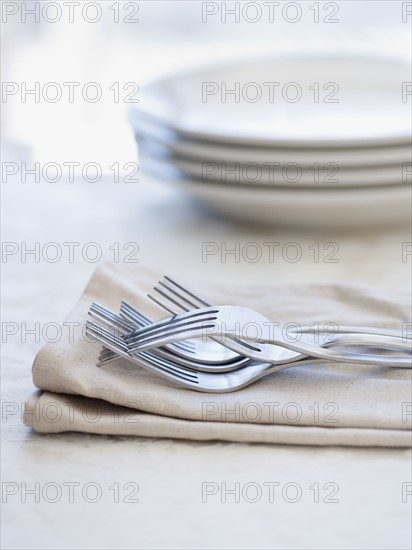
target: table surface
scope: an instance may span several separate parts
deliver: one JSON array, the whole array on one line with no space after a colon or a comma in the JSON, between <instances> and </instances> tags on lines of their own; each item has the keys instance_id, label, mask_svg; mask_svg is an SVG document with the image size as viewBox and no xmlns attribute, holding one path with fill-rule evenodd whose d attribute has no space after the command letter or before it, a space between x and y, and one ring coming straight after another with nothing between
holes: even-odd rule
<instances>
[{"instance_id":1,"label":"table surface","mask_svg":"<svg viewBox=\"0 0 412 550\"><path fill-rule=\"evenodd\" d=\"M30 369L33 357L42 344L40 337L26 330L62 322L96 267L86 243L99 243L103 260L125 260L124 243L137 243L139 264L154 267L160 274L205 274L213 280L231 277L241 282L343 282L405 287L409 283L410 263L402 262L402 243L411 241L409 227L338 233L238 226L195 207L174 187L142 177L138 184L103 182L92 184L84 182L25 184L9 181L2 190L4 204L3 241L13 243L15 254L3 258L3 321L19 330L3 344L3 491L3 547L8 548L193 548L366 549L409 548L411 543L411 496L404 498L411 481L411 450L401 449L323 448L161 440L76 434L42 435L32 432L22 424L19 411L33 388ZM204 258L204 243L215 243L219 251L252 243L264 250L264 242L279 242L278 251L292 241L301 247L302 259L294 264L280 255L253 263L244 255L228 255L223 262L220 253ZM338 263L315 262L310 247L314 243L336 242L339 246ZM47 261L54 251L45 245L53 241L63 250L60 262ZM79 242L71 262L63 242ZM40 242L40 257L23 253ZM337 489L336 502L328 502L331 491Z\"/></svg>"}]
</instances>

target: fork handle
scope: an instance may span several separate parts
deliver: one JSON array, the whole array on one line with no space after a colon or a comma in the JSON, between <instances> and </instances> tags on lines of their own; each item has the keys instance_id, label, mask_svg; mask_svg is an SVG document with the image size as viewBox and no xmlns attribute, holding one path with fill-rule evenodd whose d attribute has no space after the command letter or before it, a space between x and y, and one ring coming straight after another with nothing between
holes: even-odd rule
<instances>
[{"instance_id":1,"label":"fork handle","mask_svg":"<svg viewBox=\"0 0 412 550\"><path fill-rule=\"evenodd\" d=\"M323 344L315 345L304 342L288 342L283 340L267 339L260 338L258 344L256 341L244 343L228 337L214 335L213 337L231 350L247 356L254 360L266 362L276 365L285 364L309 357L315 357L335 361L343 361L353 363L412 368L411 342L405 342L399 337L392 337L373 334L343 334ZM346 352L329 348L342 347L350 347L359 346L373 348L392 349L410 356L405 357Z\"/></svg>"}]
</instances>

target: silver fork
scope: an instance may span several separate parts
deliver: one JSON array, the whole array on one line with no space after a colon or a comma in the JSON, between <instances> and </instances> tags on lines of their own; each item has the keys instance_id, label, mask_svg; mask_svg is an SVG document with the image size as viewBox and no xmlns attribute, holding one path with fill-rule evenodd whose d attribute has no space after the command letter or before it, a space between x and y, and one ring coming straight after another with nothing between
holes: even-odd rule
<instances>
[{"instance_id":1,"label":"silver fork","mask_svg":"<svg viewBox=\"0 0 412 550\"><path fill-rule=\"evenodd\" d=\"M192 369L207 372L224 372L237 369L251 362L251 359L247 357L241 357L236 354L237 359L233 361L229 361L225 363L213 364L204 363L197 361L196 348L194 354L192 353L185 356L179 356L172 352L167 347L161 347L156 349L152 352L156 357L161 358ZM91 317L103 323L110 328L114 330L120 337L133 331L135 327L130 325L121 317L107 308L98 304L93 303L89 309L89 313ZM99 357L99 366L106 364L118 358L118 355L111 350L104 347Z\"/></svg>"},{"instance_id":2,"label":"silver fork","mask_svg":"<svg viewBox=\"0 0 412 550\"><path fill-rule=\"evenodd\" d=\"M235 391L246 387L265 376L288 368L297 367L317 366L330 363L326 360L310 358L280 365L276 365L260 362L253 362L248 365L231 372L218 373L194 371L172 362L155 356L150 352L146 352L133 356L129 355L125 342L118 336L112 334L108 331L95 323L88 321L86 325L86 333L123 358L136 365L156 374L165 379L174 382L182 387L201 392L216 393L225 393Z\"/></svg>"},{"instance_id":3,"label":"silver fork","mask_svg":"<svg viewBox=\"0 0 412 550\"><path fill-rule=\"evenodd\" d=\"M174 316L180 311L189 311L206 307L212 307L212 305L169 277L165 276L153 290L162 296L161 301L149 294L149 298ZM402 332L374 327L354 326L338 326L334 323L329 323L322 329L306 326L298 326L297 337L301 337L310 342L310 338L316 341L322 335L324 344L331 340L338 334L366 334L402 338ZM255 348L248 354L255 359L267 360L275 364L287 361L295 361L298 357L295 352L269 344L260 344L259 349ZM241 342L228 338L212 337L212 339L241 354L245 352ZM355 339L353 343L347 339L347 344L359 346L359 340ZM334 327L332 331L326 329L327 326ZM293 329L289 334L293 335ZM342 347L342 351L346 348Z\"/></svg>"},{"instance_id":4,"label":"silver fork","mask_svg":"<svg viewBox=\"0 0 412 550\"><path fill-rule=\"evenodd\" d=\"M148 327L137 330L125 337L131 354L137 353L169 343L196 337L215 337L224 338L224 344L254 359L277 364L283 363L286 359L279 357L285 349L294 351L296 359L306 356L356 363L411 368L411 357L386 356L361 353L349 353L324 347L307 342L286 340L279 330L265 317L251 309L238 306L216 306L183 313L154 323ZM404 342L401 338L371 334L342 334L327 343L338 345L357 345L411 352L410 343ZM262 332L250 343L245 340L240 328L254 323ZM228 343L227 337L236 338L236 341ZM276 344L267 347L261 344ZM278 347L282 350L280 355ZM292 360L289 355L288 360Z\"/></svg>"},{"instance_id":5,"label":"silver fork","mask_svg":"<svg viewBox=\"0 0 412 550\"><path fill-rule=\"evenodd\" d=\"M163 280L159 281L158 286L155 286L153 290L162 296L163 301L157 299L149 293L148 297L169 313L176 315L179 311L186 312L205 307L211 307L214 305L207 302L168 276L164 276ZM330 323L325 325L333 328L330 330L312 327L308 326L299 326L298 330L291 329L289 334L315 335L320 336L321 334L329 338L333 338L337 334L363 334L386 336L397 338L404 338L401 332L392 330L373 327L341 325L337 327L336 323ZM166 305L164 300L168 300Z\"/></svg>"},{"instance_id":6,"label":"silver fork","mask_svg":"<svg viewBox=\"0 0 412 550\"><path fill-rule=\"evenodd\" d=\"M224 370L224 365L231 363L233 367L240 366L251 360L215 342L204 342L197 340L186 340L186 341L174 343L164 346L164 348L185 360L192 360L195 356L197 362L207 365L223 365L221 370ZM148 318L141 312L124 301L121 304L121 314L123 321L129 322L129 333L135 329L150 325L153 321ZM109 362L116 359L116 354L106 349L101 353L101 362ZM123 324L119 321L119 325Z\"/></svg>"},{"instance_id":7,"label":"silver fork","mask_svg":"<svg viewBox=\"0 0 412 550\"><path fill-rule=\"evenodd\" d=\"M226 348L209 340L205 343L197 341L188 341L180 342L184 349L175 349L179 344L167 346L174 353L182 357L181 364L204 371L229 371L247 363L248 359L241 357L236 353L232 353L232 357L239 358L239 362L234 361L227 366L223 363L230 359L224 352ZM158 284L164 288L155 287L155 291L168 300L169 306L149 295L149 297L168 311L175 314L177 308L186 311L190 308L198 308L207 304L207 302L169 277L166 277ZM400 337L399 333L390 330L367 327L351 326L342 326L338 327L334 324L330 324L333 328L333 333L329 330L324 329L320 330L313 327L299 327L302 334L308 334L327 335L329 338L338 334L356 333L361 334L377 334L388 336ZM136 326L143 326L152 322L143 313L125 302L121 304L121 315ZM278 347L274 356L274 346L261 344L266 354L270 352L273 359L278 363L295 360L298 356L295 352ZM101 365L117 359L116 353L105 348L100 357ZM207 367L207 364L222 364L217 369ZM363 346L362 352L371 353L369 347ZM124 320L119 318L116 322L120 327ZM225 339L225 345L230 346L229 339ZM232 341L232 346L236 349L237 343ZM205 363L204 369L199 363ZM192 363L192 359L196 359L196 363ZM131 325L125 330L131 330ZM341 351L347 351L343 346ZM354 344L359 345L358 339ZM347 340L348 344L354 343ZM340 349L336 345L335 349ZM244 348L239 351L244 352Z\"/></svg>"},{"instance_id":8,"label":"silver fork","mask_svg":"<svg viewBox=\"0 0 412 550\"><path fill-rule=\"evenodd\" d=\"M240 365L235 360L248 361L237 352L229 350L230 344L226 342L224 347L217 336L216 343L210 339L206 342L198 342L200 340L186 341L166 346L170 351L189 361L195 356L198 363L211 364L225 364L229 361L234 361L230 367L222 366L221 370L229 370ZM152 300L174 315L180 310L187 311L210 305L210 304L169 277L165 276L163 281L159 281L158 286L153 289L168 301L169 305L158 301L155 297L148 295ZM399 333L382 329L367 327L342 326L338 327L334 324L329 324L333 331L311 327L299 327L300 333L304 335L321 335L325 337L324 341L336 334L356 333L361 334L381 334L387 336L399 337ZM140 311L123 301L120 310L121 316L137 328L145 326L153 322ZM281 361L296 360L296 353L280 347L277 351L277 356ZM116 354L110 350L104 349L100 357L101 364L116 360ZM236 349L236 343L231 345ZM268 349L272 354L272 349Z\"/></svg>"},{"instance_id":9,"label":"silver fork","mask_svg":"<svg viewBox=\"0 0 412 550\"><path fill-rule=\"evenodd\" d=\"M196 356L196 361L207 364L225 364L232 361L247 360L242 356L237 353L232 351L218 343L212 342L204 342L197 340L187 340L183 342L191 346L189 349L177 349L173 346L169 350L186 359L192 359ZM120 307L120 315L132 324L137 323L142 320L142 316L141 312L123 300ZM154 322L145 317L145 322L142 326L150 324Z\"/></svg>"},{"instance_id":10,"label":"silver fork","mask_svg":"<svg viewBox=\"0 0 412 550\"><path fill-rule=\"evenodd\" d=\"M154 352L155 354L165 358L170 359L184 366L197 370L208 372L226 372L234 370L251 362L251 358L233 354L239 359L227 362L223 362L225 355L220 353L220 348L226 349L221 344L217 344L206 342L193 341L193 345L190 351L186 351L175 353L173 348L172 352L167 352L172 346L166 346L162 348L156 348ZM116 329L123 337L131 332L137 327L147 326L148 323L143 324L140 318L141 312L125 302L122 302L123 317L118 315L107 308L98 304L92 304L89 313L92 317ZM110 349L103 347L99 357L99 365L107 364L117 359L118 355ZM214 359L217 356L216 362L208 361L204 361L203 356L207 358L210 353L210 359ZM133 325L129 325L124 321L126 316L134 323ZM296 352L285 350L292 358L296 356ZM203 344L199 353L196 345ZM288 359L284 353L283 358ZM369 348L365 348L366 353Z\"/></svg>"},{"instance_id":11,"label":"silver fork","mask_svg":"<svg viewBox=\"0 0 412 550\"><path fill-rule=\"evenodd\" d=\"M175 366L183 366L195 371L221 373L236 370L247 364L251 363L250 359L247 363L233 363L217 365L204 365L197 363L195 359L184 359L164 350L158 348L148 352L158 360L162 359ZM92 317L102 322L109 327L119 333L124 335L130 331L130 327L125 323L123 318L103 306L96 304L92 304L89 312ZM99 361L99 367L108 363L107 356L107 352L112 354L111 360L119 358L119 355L115 352L104 347L104 352L100 354ZM335 342L330 342L324 345L331 346L336 346ZM368 347L364 351L368 352Z\"/></svg>"}]
</instances>

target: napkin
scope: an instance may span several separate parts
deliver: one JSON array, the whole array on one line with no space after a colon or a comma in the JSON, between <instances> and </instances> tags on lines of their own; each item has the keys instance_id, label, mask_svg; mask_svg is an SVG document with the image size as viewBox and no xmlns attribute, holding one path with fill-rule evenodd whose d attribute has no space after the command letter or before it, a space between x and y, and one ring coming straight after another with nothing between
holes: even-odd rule
<instances>
[{"instance_id":1,"label":"napkin","mask_svg":"<svg viewBox=\"0 0 412 550\"><path fill-rule=\"evenodd\" d=\"M265 377L244 389L226 394L210 394L182 388L122 359L101 367L96 366L102 344L86 336L84 327L90 305L94 301L117 310L121 300L126 300L157 320L166 314L145 296L162 275L135 265L106 264L96 271L77 304L64 323L61 337L57 342L49 343L38 353L33 365L33 381L38 390L25 403L24 420L26 425L41 433L77 432L200 440L217 440L305 445L330 445L410 447L412 443L412 370L352 364L329 363L287 369ZM257 310L284 328L298 324L323 327L326 323L373 326L403 331L410 330L410 293L401 289L387 290L349 285L292 285L244 286L228 281L213 286L198 277L174 277L213 303L242 305Z\"/></svg>"}]
</instances>

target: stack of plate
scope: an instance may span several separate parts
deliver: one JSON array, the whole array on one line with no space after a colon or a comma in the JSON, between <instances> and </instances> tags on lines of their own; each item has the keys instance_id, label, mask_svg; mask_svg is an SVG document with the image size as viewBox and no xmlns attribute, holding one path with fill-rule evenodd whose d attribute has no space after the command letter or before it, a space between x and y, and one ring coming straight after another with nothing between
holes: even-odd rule
<instances>
[{"instance_id":1,"label":"stack of plate","mask_svg":"<svg viewBox=\"0 0 412 550\"><path fill-rule=\"evenodd\" d=\"M168 181L179 182L194 196L226 215L251 222L302 225L341 225L402 222L409 219L411 210L411 71L409 63L401 60L337 57L309 58L270 58L233 63L173 76L151 84L141 90L137 107L132 111L132 120L143 167Z\"/></svg>"}]
</instances>

